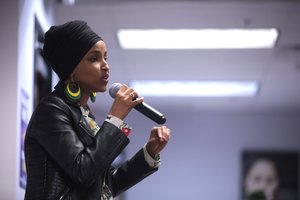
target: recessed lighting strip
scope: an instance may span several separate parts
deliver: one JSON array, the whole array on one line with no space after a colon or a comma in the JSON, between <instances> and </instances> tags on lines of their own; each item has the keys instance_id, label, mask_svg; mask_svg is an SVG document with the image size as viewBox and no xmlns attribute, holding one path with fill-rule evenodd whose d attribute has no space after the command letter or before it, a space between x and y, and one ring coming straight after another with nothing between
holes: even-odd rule
<instances>
[{"instance_id":1,"label":"recessed lighting strip","mask_svg":"<svg viewBox=\"0 0 300 200\"><path fill-rule=\"evenodd\" d=\"M258 91L258 83L250 81L132 81L129 85L135 89L139 94L141 96L167 96L190 97L252 97L256 95Z\"/></svg>"},{"instance_id":2,"label":"recessed lighting strip","mask_svg":"<svg viewBox=\"0 0 300 200\"><path fill-rule=\"evenodd\" d=\"M122 29L118 30L117 35L121 48L126 49L239 49L268 48L272 48L275 46L278 36L278 30L274 28L270 28L268 29Z\"/></svg>"}]
</instances>

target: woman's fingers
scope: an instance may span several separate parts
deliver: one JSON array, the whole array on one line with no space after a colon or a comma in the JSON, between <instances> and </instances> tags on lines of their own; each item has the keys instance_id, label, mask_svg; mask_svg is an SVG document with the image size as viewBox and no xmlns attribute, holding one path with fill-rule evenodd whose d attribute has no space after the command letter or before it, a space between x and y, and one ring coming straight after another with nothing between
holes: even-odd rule
<instances>
[{"instance_id":1,"label":"woman's fingers","mask_svg":"<svg viewBox=\"0 0 300 200\"><path fill-rule=\"evenodd\" d=\"M158 127L153 127L153 131L156 135L160 142L167 141L169 141L170 137L170 129L165 126L162 126Z\"/></svg>"}]
</instances>

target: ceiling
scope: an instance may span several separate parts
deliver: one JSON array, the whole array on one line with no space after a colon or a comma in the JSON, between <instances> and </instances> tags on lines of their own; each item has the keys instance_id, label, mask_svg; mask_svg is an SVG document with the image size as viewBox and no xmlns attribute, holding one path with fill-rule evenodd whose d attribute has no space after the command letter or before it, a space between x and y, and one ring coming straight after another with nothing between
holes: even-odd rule
<instances>
[{"instance_id":1,"label":"ceiling","mask_svg":"<svg viewBox=\"0 0 300 200\"><path fill-rule=\"evenodd\" d=\"M105 4L118 3L139 2L143 2L141 3L150 2L171 2L169 3L176 2L200 2L198 3L205 2L255 2L253 1L260 2L283 2L283 0L108 0L110 1L106 0L60 0L60 2L70 2L70 1L77 5L96 4ZM299 2L299 0L286 0L289 2Z\"/></svg>"},{"instance_id":2,"label":"ceiling","mask_svg":"<svg viewBox=\"0 0 300 200\"><path fill-rule=\"evenodd\" d=\"M165 109L204 110L279 110L300 111L300 1L242 0L238 1L222 0L205 0L201 1L193 0L163 0L158 1L117 0L106 1L102 0L77 0L75 6L57 5L55 21L62 23L68 20L78 18L86 20L91 27L103 37L107 45L111 72L110 83L116 82L127 83L134 79L139 80L229 80L258 81L260 88L258 95L251 98L246 97L240 98L202 98L198 97L188 98L181 97L177 98L149 97L145 98L146 102L156 107ZM230 50L123 50L119 47L116 36L116 30L120 28L269 28L271 27L279 28L280 34L277 45L274 49ZM99 97L99 101L109 104L112 99L106 94ZM185 38L178 38L179 41Z\"/></svg>"}]
</instances>

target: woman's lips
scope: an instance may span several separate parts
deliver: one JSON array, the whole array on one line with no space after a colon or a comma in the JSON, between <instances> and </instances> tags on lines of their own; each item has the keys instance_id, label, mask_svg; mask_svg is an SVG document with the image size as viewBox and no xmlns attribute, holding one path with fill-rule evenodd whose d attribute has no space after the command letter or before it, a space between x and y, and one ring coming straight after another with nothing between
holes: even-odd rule
<instances>
[{"instance_id":1,"label":"woman's lips","mask_svg":"<svg viewBox=\"0 0 300 200\"><path fill-rule=\"evenodd\" d=\"M109 79L109 75L104 75L106 76L102 76L101 79L103 81L107 83Z\"/></svg>"}]
</instances>

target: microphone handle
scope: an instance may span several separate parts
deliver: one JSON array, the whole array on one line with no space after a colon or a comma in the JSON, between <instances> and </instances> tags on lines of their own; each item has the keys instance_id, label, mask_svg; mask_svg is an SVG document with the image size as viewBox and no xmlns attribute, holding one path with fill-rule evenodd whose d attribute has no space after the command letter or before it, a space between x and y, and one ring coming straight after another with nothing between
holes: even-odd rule
<instances>
[{"instance_id":1,"label":"microphone handle","mask_svg":"<svg viewBox=\"0 0 300 200\"><path fill-rule=\"evenodd\" d=\"M156 122L156 123L160 124L164 124L166 121L166 119L164 115L158 111L147 104L143 102L142 103L135 106L134 108L145 115L149 118Z\"/></svg>"}]
</instances>

